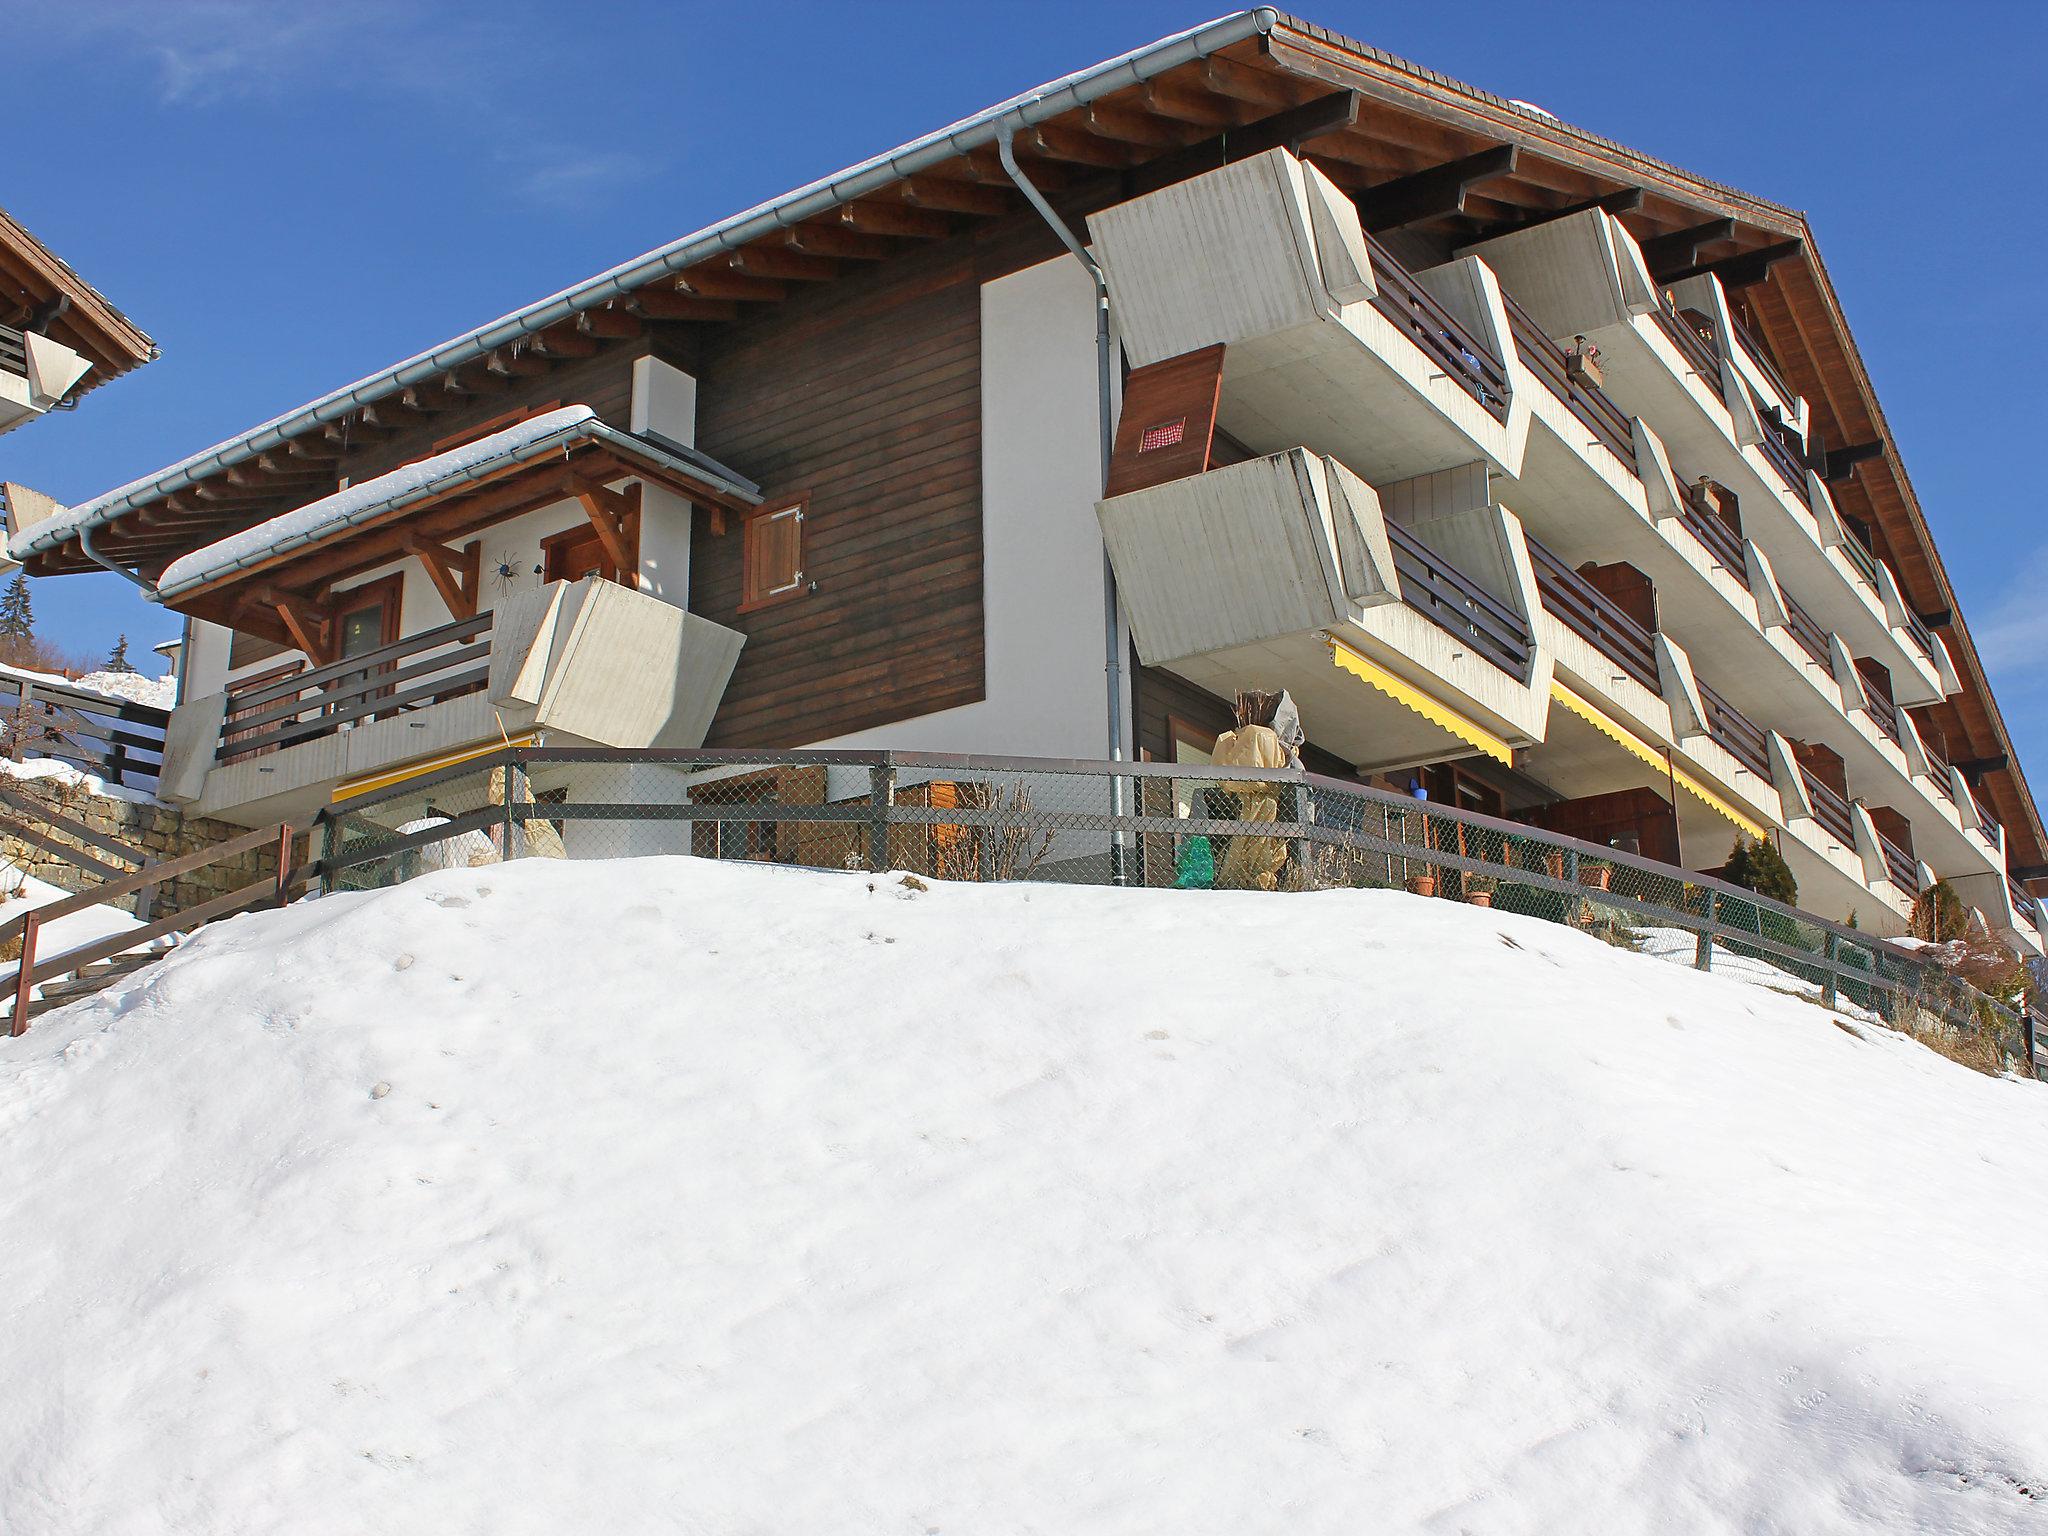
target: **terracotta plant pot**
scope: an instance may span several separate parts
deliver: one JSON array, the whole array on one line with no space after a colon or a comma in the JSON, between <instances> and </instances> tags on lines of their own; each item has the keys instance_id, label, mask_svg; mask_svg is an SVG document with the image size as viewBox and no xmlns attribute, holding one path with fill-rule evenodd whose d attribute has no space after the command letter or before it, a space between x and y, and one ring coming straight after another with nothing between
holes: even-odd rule
<instances>
[{"instance_id":1,"label":"terracotta plant pot","mask_svg":"<svg viewBox=\"0 0 2048 1536\"><path fill-rule=\"evenodd\" d=\"M1434 874L1419 874L1408 878L1406 885L1409 892L1422 897L1432 897L1436 895L1437 879Z\"/></svg>"},{"instance_id":2,"label":"terracotta plant pot","mask_svg":"<svg viewBox=\"0 0 2048 1536\"><path fill-rule=\"evenodd\" d=\"M1483 908L1490 908L1493 903L1493 891L1475 891L1468 894L1467 900L1469 904Z\"/></svg>"},{"instance_id":3,"label":"terracotta plant pot","mask_svg":"<svg viewBox=\"0 0 2048 1536\"><path fill-rule=\"evenodd\" d=\"M1607 891L1611 889L1612 868L1604 865L1582 867L1579 876L1580 884L1592 889Z\"/></svg>"}]
</instances>

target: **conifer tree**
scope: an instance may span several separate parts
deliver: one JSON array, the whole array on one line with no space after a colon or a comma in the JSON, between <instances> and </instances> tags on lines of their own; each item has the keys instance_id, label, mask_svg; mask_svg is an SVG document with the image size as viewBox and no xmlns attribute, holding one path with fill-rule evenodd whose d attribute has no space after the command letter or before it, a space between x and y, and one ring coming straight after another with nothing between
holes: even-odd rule
<instances>
[{"instance_id":1,"label":"conifer tree","mask_svg":"<svg viewBox=\"0 0 2048 1536\"><path fill-rule=\"evenodd\" d=\"M132 673L137 671L128 659L128 643L126 635L122 633L117 637L117 641L103 670L115 673Z\"/></svg>"},{"instance_id":2,"label":"conifer tree","mask_svg":"<svg viewBox=\"0 0 2048 1536\"><path fill-rule=\"evenodd\" d=\"M0 641L30 641L34 635L34 618L31 598L25 573L18 569L0 597Z\"/></svg>"},{"instance_id":3,"label":"conifer tree","mask_svg":"<svg viewBox=\"0 0 2048 1536\"><path fill-rule=\"evenodd\" d=\"M1738 832L1730 859L1724 868L1723 877L1729 882L1789 906L1797 906L1798 888L1796 879L1779 850L1767 840L1748 841Z\"/></svg>"}]
</instances>

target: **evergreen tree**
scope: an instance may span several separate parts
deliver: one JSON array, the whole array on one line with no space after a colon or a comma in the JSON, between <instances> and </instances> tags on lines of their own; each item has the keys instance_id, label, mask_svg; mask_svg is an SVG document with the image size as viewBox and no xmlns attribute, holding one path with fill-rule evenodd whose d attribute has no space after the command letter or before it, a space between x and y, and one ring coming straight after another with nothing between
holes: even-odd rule
<instances>
[{"instance_id":1,"label":"evergreen tree","mask_svg":"<svg viewBox=\"0 0 2048 1536\"><path fill-rule=\"evenodd\" d=\"M0 641L28 641L34 637L34 618L31 598L25 573L18 569L0 597Z\"/></svg>"},{"instance_id":2,"label":"evergreen tree","mask_svg":"<svg viewBox=\"0 0 2048 1536\"><path fill-rule=\"evenodd\" d=\"M1779 850L1767 840L1749 841L1739 832L1722 877L1727 881L1789 906L1797 905L1798 889L1796 879Z\"/></svg>"},{"instance_id":3,"label":"evergreen tree","mask_svg":"<svg viewBox=\"0 0 2048 1536\"><path fill-rule=\"evenodd\" d=\"M128 643L126 635L122 633L117 637L117 641L103 670L115 673L132 673L137 671L128 659Z\"/></svg>"}]
</instances>

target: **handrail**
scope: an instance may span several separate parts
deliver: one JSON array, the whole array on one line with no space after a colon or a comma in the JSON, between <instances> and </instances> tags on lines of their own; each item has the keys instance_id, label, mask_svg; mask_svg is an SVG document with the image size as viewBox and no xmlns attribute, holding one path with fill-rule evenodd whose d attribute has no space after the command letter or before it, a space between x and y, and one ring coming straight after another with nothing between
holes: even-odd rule
<instances>
[{"instance_id":1,"label":"handrail","mask_svg":"<svg viewBox=\"0 0 2048 1536\"><path fill-rule=\"evenodd\" d=\"M1502 296L1518 356L1572 412L1573 416L1593 434L1595 440L1615 454L1634 473L1638 468L1631 420L1597 385L1572 375L1566 351L1542 329L1520 303L1503 289Z\"/></svg>"},{"instance_id":2,"label":"handrail","mask_svg":"<svg viewBox=\"0 0 2048 1536\"><path fill-rule=\"evenodd\" d=\"M1789 406L1796 397L1772 361L1759 339L1731 312L1730 318L1735 336L1759 371L1785 404Z\"/></svg>"},{"instance_id":3,"label":"handrail","mask_svg":"<svg viewBox=\"0 0 2048 1536\"><path fill-rule=\"evenodd\" d=\"M0 700L11 691L12 702L0 702L0 729L5 729L5 754L17 760L27 755L66 762L115 784L154 780L159 774L169 710L38 679L0 673Z\"/></svg>"},{"instance_id":4,"label":"handrail","mask_svg":"<svg viewBox=\"0 0 2048 1536\"><path fill-rule=\"evenodd\" d=\"M1810 768L1801 764L1801 775L1817 821L1847 846L1854 847L1854 828L1849 803L1841 794L1815 776Z\"/></svg>"},{"instance_id":5,"label":"handrail","mask_svg":"<svg viewBox=\"0 0 2048 1536\"><path fill-rule=\"evenodd\" d=\"M138 947L183 928L188 928L272 898L281 904L298 878L290 861L295 831L289 823L278 823L174 859L157 863L26 912L22 918L22 948L16 971L11 1036L25 1033L33 1010L35 984ZM148 923L47 957L36 955L41 929L54 920L160 884L266 845L277 847L276 875Z\"/></svg>"},{"instance_id":6,"label":"handrail","mask_svg":"<svg viewBox=\"0 0 2048 1536\"><path fill-rule=\"evenodd\" d=\"M1878 563L1874 554L1863 541L1853 526L1845 523L1843 528L1848 537L1841 546L1850 562L1873 588L1878 585Z\"/></svg>"},{"instance_id":7,"label":"handrail","mask_svg":"<svg viewBox=\"0 0 2048 1536\"><path fill-rule=\"evenodd\" d=\"M1896 705L1865 682L1862 687L1868 713L1883 734L1895 744L1902 745Z\"/></svg>"},{"instance_id":8,"label":"handrail","mask_svg":"<svg viewBox=\"0 0 2048 1536\"><path fill-rule=\"evenodd\" d=\"M1697 506L1688 492L1680 495L1680 520L1716 561L1748 589L1749 581L1742 539L1722 518Z\"/></svg>"},{"instance_id":9,"label":"handrail","mask_svg":"<svg viewBox=\"0 0 2048 1536\"><path fill-rule=\"evenodd\" d=\"M1759 446L1773 468L1799 502L1810 510L1812 503L1807 471L1801 454L1794 450L1787 438L1791 432L1763 402L1753 386L1745 379L1744 386L1763 428L1763 435Z\"/></svg>"},{"instance_id":10,"label":"handrail","mask_svg":"<svg viewBox=\"0 0 2048 1536\"><path fill-rule=\"evenodd\" d=\"M1826 633L1812 616L1789 591L1780 588L1788 619L1787 627L1794 638L1813 660L1825 668L1832 668L1832 663Z\"/></svg>"},{"instance_id":11,"label":"handrail","mask_svg":"<svg viewBox=\"0 0 2048 1536\"><path fill-rule=\"evenodd\" d=\"M1506 420L1511 385L1499 359L1475 337L1398 262L1379 239L1367 231L1366 236L1376 287L1372 305L1444 366L1444 370L1497 419Z\"/></svg>"},{"instance_id":12,"label":"handrail","mask_svg":"<svg viewBox=\"0 0 2048 1536\"><path fill-rule=\"evenodd\" d=\"M1667 304L1660 301L1652 311L1655 321L1677 348L1685 360L1700 377L1718 396L1721 374L1713 343L1703 336Z\"/></svg>"},{"instance_id":13,"label":"handrail","mask_svg":"<svg viewBox=\"0 0 2048 1536\"><path fill-rule=\"evenodd\" d=\"M493 627L493 611L485 610L471 618L454 621L404 638L378 649L290 675L261 686L238 691L231 687L227 691L230 710L247 709L290 694L301 693L323 684L446 642L482 633Z\"/></svg>"},{"instance_id":14,"label":"handrail","mask_svg":"<svg viewBox=\"0 0 2048 1536\"><path fill-rule=\"evenodd\" d=\"M2007 874L2006 879L2009 897L2016 917L2024 920L2038 931L2041 921L2039 905L2036 900L2018 880Z\"/></svg>"},{"instance_id":15,"label":"handrail","mask_svg":"<svg viewBox=\"0 0 2048 1536\"><path fill-rule=\"evenodd\" d=\"M1754 774L1767 781L1772 778L1767 735L1702 678L1695 676L1695 682L1707 711L1708 734Z\"/></svg>"},{"instance_id":16,"label":"handrail","mask_svg":"<svg viewBox=\"0 0 2048 1536\"><path fill-rule=\"evenodd\" d=\"M1661 688L1651 633L1533 536L1526 537L1545 610L1590 643L1641 685L1655 693Z\"/></svg>"},{"instance_id":17,"label":"handrail","mask_svg":"<svg viewBox=\"0 0 2048 1536\"><path fill-rule=\"evenodd\" d=\"M1932 631L1918 613L1908 608L1906 630L1927 659L1932 663L1935 659L1935 646Z\"/></svg>"},{"instance_id":18,"label":"handrail","mask_svg":"<svg viewBox=\"0 0 2048 1536\"><path fill-rule=\"evenodd\" d=\"M25 341L24 332L0 324L0 369L25 378L27 371Z\"/></svg>"},{"instance_id":19,"label":"handrail","mask_svg":"<svg viewBox=\"0 0 2048 1536\"><path fill-rule=\"evenodd\" d=\"M1526 619L1435 553L1411 531L1392 521L1386 523L1404 602L1453 635L1472 644L1488 660L1519 679L1526 677L1533 645Z\"/></svg>"},{"instance_id":20,"label":"handrail","mask_svg":"<svg viewBox=\"0 0 2048 1536\"><path fill-rule=\"evenodd\" d=\"M1916 859L1880 831L1878 835L1878 842L1885 861L1888 876L1892 883L1910 895L1918 896L1919 892L1918 867Z\"/></svg>"}]
</instances>

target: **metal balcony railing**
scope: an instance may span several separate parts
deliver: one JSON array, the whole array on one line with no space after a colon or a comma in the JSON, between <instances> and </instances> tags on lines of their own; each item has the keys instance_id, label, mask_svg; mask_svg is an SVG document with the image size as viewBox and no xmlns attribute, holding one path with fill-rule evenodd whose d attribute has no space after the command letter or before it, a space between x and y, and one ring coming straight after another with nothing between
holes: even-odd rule
<instances>
[{"instance_id":1,"label":"metal balcony railing","mask_svg":"<svg viewBox=\"0 0 2048 1536\"><path fill-rule=\"evenodd\" d=\"M1537 578L1540 597L1547 612L1590 643L1630 677L1654 693L1661 688L1651 633L1535 538L1529 537L1527 542Z\"/></svg>"},{"instance_id":2,"label":"metal balcony railing","mask_svg":"<svg viewBox=\"0 0 2048 1536\"><path fill-rule=\"evenodd\" d=\"M1506 420L1510 388L1503 364L1487 347L1460 324L1441 303L1424 290L1376 237L1366 234L1377 291L1372 305L1405 333L1498 420Z\"/></svg>"},{"instance_id":3,"label":"metal balcony railing","mask_svg":"<svg viewBox=\"0 0 2048 1536\"><path fill-rule=\"evenodd\" d=\"M1487 660L1521 680L1527 677L1533 645L1528 623L1520 614L1436 554L1411 531L1391 521L1386 524L1404 602L1426 616L1455 637L1471 644Z\"/></svg>"},{"instance_id":4,"label":"metal balcony railing","mask_svg":"<svg viewBox=\"0 0 2048 1536\"><path fill-rule=\"evenodd\" d=\"M1553 340L1512 296L1503 291L1502 295L1510 321L1512 335L1518 356L1568 408L1598 443L1608 448L1634 472L1638 469L1631 420L1595 383L1573 376L1566 351Z\"/></svg>"},{"instance_id":5,"label":"metal balcony railing","mask_svg":"<svg viewBox=\"0 0 2048 1536\"><path fill-rule=\"evenodd\" d=\"M307 671L229 691L216 761L223 764L325 737L350 726L420 708L484 689L488 681L492 613L485 613L425 631L379 649Z\"/></svg>"}]
</instances>

